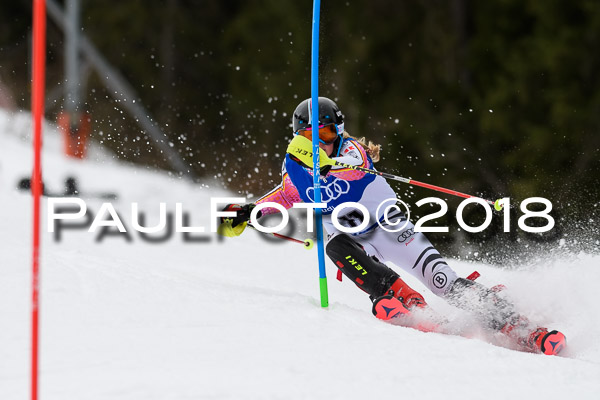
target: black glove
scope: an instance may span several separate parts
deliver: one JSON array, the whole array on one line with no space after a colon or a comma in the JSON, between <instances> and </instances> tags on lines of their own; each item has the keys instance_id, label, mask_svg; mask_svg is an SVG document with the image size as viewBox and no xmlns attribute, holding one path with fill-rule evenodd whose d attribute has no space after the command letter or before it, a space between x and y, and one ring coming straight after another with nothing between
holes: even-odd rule
<instances>
[{"instance_id":1,"label":"black glove","mask_svg":"<svg viewBox=\"0 0 600 400\"><path fill-rule=\"evenodd\" d=\"M217 232L224 236L232 237L241 235L248 223L252 211L256 206L256 204L250 203L245 205L233 204L229 204L221 211L236 211L236 217L220 217L220 225ZM262 213L260 210L257 214L257 218L262 217Z\"/></svg>"},{"instance_id":2,"label":"black glove","mask_svg":"<svg viewBox=\"0 0 600 400\"><path fill-rule=\"evenodd\" d=\"M235 227L242 223L250 221L250 216L252 211L257 205L253 203L243 205L235 204L229 204L222 209L222 211L234 211L238 213L235 217L220 217L220 222L223 223L227 220L231 220L232 227ZM262 212L260 210L257 214L257 218L260 218L262 216Z\"/></svg>"}]
</instances>

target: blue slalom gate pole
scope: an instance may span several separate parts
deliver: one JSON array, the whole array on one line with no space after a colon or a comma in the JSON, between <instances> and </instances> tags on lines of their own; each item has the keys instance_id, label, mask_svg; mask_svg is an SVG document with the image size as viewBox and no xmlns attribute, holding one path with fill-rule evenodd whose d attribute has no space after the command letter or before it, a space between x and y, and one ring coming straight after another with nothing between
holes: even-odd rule
<instances>
[{"instance_id":1,"label":"blue slalom gate pole","mask_svg":"<svg viewBox=\"0 0 600 400\"><path fill-rule=\"evenodd\" d=\"M320 0L313 0L313 6L312 44L311 61L311 101L312 107L316 107L311 117L313 153L313 174L314 196L314 203L321 203L320 176L319 138L318 76L319 42ZM317 248L318 252L319 273L320 295L322 307L328 307L328 292L325 265L323 236L322 215L322 211L320 207L315 210L316 214Z\"/></svg>"}]
</instances>

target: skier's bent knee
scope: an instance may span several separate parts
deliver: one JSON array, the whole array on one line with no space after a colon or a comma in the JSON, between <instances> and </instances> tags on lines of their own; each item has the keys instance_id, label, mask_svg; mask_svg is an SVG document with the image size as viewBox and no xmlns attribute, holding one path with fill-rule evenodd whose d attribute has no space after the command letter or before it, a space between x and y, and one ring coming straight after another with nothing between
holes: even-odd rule
<instances>
[{"instance_id":1,"label":"skier's bent knee","mask_svg":"<svg viewBox=\"0 0 600 400\"><path fill-rule=\"evenodd\" d=\"M348 235L340 234L333 237L327 245L326 251L329 257L340 270L360 288L370 295L371 300L374 301L383 296L391 296L397 298L409 308L416 306L422 306L426 304L423 296L408 286L397 273L374 257L368 255L362 247Z\"/></svg>"}]
</instances>

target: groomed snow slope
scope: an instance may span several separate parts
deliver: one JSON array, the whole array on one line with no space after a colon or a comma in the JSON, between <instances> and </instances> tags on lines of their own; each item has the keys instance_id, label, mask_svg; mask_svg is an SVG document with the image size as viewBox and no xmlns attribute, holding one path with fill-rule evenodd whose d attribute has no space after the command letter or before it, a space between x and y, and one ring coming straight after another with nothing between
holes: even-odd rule
<instances>
[{"instance_id":1,"label":"groomed snow slope","mask_svg":"<svg viewBox=\"0 0 600 400\"><path fill-rule=\"evenodd\" d=\"M211 234L204 235L204 241L188 243L178 234L161 243L146 243L131 226L131 202L149 215L146 225L155 225L160 201L173 213L177 202L191 215L190 225L209 227L210 197L233 196L214 185L192 185L164 174L119 164L97 149L87 161L67 160L60 153L60 139L51 126L47 127L43 158L45 182L50 190L60 191L67 175L78 178L82 191L113 191L120 197L111 201L131 233L131 242L117 236L106 236L98 243L95 234L82 230L64 231L60 243L48 232L45 220L41 256L41 399L346 399L597 399L600 392L600 315L597 310L597 285L600 280L600 257L580 254L512 270L449 260L462 277L477 269L484 284L504 283L523 312L543 324L563 330L569 338L569 348L561 358L523 353L499 347L482 340L422 332L380 322L371 316L369 299L348 281L336 282L334 266L328 262L330 308L320 308L316 254L291 243L271 244L251 231L236 239L219 240ZM30 173L32 160L27 114L10 114L0 111L0 400L25 399L29 397L31 228L31 196L15 189L17 181ZM419 283L407 278L438 309L458 318L464 317L421 287ZM89 209L97 213L103 200L84 198Z\"/></svg>"}]
</instances>

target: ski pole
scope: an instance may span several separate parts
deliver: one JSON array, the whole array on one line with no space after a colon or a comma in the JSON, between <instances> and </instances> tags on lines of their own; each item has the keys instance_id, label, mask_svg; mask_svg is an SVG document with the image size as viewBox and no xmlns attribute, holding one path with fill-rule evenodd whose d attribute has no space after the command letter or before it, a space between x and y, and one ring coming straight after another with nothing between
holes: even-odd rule
<instances>
[{"instance_id":1,"label":"ski pole","mask_svg":"<svg viewBox=\"0 0 600 400\"><path fill-rule=\"evenodd\" d=\"M402 177L391 174L370 169L357 166L354 166L333 160L335 165L356 170L363 172L380 176L385 178L429 189L464 198L481 198L478 196L474 196L450 189ZM494 201L482 199L499 211L501 210L503 206L500 202L501 198Z\"/></svg>"},{"instance_id":2,"label":"ski pole","mask_svg":"<svg viewBox=\"0 0 600 400\"><path fill-rule=\"evenodd\" d=\"M390 174L372 169L360 167L356 165L347 164L330 158L324 153L320 156L322 166L337 166L352 169L356 171L366 172L368 174L377 175L387 179L422 187L444 193L449 194L467 199L473 198L480 199L491 205L498 211L502 210L503 204L501 204L501 199L494 201L483 199L480 197L433 185L424 182L420 182L413 179L404 178L400 176ZM309 162L312 161L313 153L307 149L307 144L302 142L309 140L304 137L298 135L292 140L288 146L288 153L297 158L305 165L309 165ZM294 141L301 143L297 146Z\"/></svg>"},{"instance_id":3,"label":"ski pole","mask_svg":"<svg viewBox=\"0 0 600 400\"><path fill-rule=\"evenodd\" d=\"M481 197L467 194L453 190L403 177L358 166L347 164L330 158L323 152L320 156L322 166L338 166L380 176L384 178L422 187L452 195L465 198L476 198L481 199ZM297 158L305 165L309 165L309 162L312 161L313 153L309 150L304 142L309 140L299 135L292 140L288 146L288 153ZM498 211L502 210L503 206L500 199L494 201L482 199L492 206Z\"/></svg>"},{"instance_id":4,"label":"ski pole","mask_svg":"<svg viewBox=\"0 0 600 400\"><path fill-rule=\"evenodd\" d=\"M288 236L273 232L265 232L261 231L249 223L248 226L257 231L261 233L270 235L275 237L281 239L304 245L305 249L310 250L314 245L314 243L312 239L308 238L303 241L303 240L298 239Z\"/></svg>"}]
</instances>

